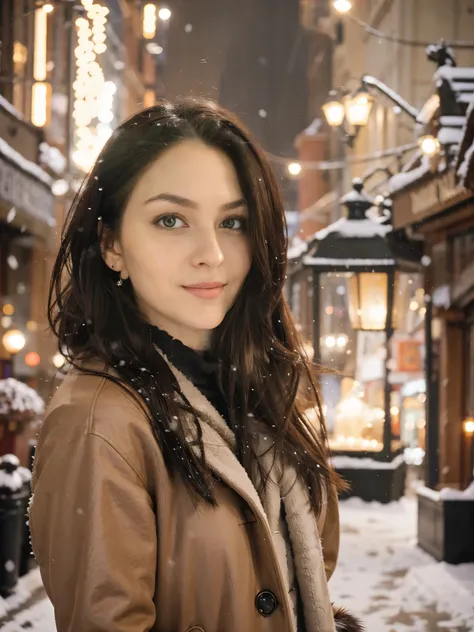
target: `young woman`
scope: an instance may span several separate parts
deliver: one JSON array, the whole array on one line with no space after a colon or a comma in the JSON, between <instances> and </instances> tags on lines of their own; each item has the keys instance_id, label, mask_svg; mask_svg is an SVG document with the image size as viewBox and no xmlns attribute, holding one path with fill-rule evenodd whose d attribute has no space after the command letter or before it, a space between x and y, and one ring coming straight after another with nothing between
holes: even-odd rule
<instances>
[{"instance_id":1,"label":"young woman","mask_svg":"<svg viewBox=\"0 0 474 632\"><path fill-rule=\"evenodd\" d=\"M53 273L49 308L50 324L73 367L52 400L37 446L30 520L33 547L48 594L54 606L58 632L329 632L362 628L346 613L333 614L327 584L337 559L339 532L335 475L328 464L324 423L316 428L303 415L306 406L322 408L282 293L285 278L286 246L283 205L267 159L234 116L208 102L186 101L177 104L163 103L139 113L119 127L104 148L71 210Z\"/></svg>"}]
</instances>

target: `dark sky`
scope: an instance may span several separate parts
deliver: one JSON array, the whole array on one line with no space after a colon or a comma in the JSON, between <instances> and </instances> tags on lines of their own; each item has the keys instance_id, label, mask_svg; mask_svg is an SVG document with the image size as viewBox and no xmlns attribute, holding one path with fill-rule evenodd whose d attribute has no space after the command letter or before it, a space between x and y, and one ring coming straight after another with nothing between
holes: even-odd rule
<instances>
[{"instance_id":1,"label":"dark sky","mask_svg":"<svg viewBox=\"0 0 474 632\"><path fill-rule=\"evenodd\" d=\"M298 22L299 0L170 0L169 5L173 12L166 37L166 61L163 71L165 94L170 98L192 94L209 96L238 113L258 136L267 150L292 156L294 136L307 125L307 95L306 82L307 68L306 37Z\"/></svg>"}]
</instances>

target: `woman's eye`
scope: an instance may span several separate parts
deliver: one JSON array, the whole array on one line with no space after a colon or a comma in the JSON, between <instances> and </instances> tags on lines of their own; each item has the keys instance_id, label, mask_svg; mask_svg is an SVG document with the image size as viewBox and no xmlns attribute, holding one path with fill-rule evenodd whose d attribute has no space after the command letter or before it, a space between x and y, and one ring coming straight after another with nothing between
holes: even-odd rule
<instances>
[{"instance_id":1,"label":"woman's eye","mask_svg":"<svg viewBox=\"0 0 474 632\"><path fill-rule=\"evenodd\" d=\"M222 222L222 226L227 229L240 231L244 230L245 226L245 218L241 217L231 217L226 219Z\"/></svg>"},{"instance_id":2,"label":"woman's eye","mask_svg":"<svg viewBox=\"0 0 474 632\"><path fill-rule=\"evenodd\" d=\"M156 220L155 224L167 229L181 228L184 224L182 220L176 216L172 215L166 215ZM181 222L181 224L178 223Z\"/></svg>"}]
</instances>

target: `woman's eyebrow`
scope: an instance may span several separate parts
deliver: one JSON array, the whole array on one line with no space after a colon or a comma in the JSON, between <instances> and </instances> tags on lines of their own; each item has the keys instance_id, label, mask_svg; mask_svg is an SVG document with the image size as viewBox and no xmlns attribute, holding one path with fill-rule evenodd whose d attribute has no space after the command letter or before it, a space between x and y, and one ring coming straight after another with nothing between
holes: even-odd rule
<instances>
[{"instance_id":1,"label":"woman's eyebrow","mask_svg":"<svg viewBox=\"0 0 474 632\"><path fill-rule=\"evenodd\" d=\"M184 207L196 209L198 208L198 204L190 199L175 194L167 193L160 193L160 194L153 196L146 200L145 205L157 201L164 201ZM226 211L236 209L247 205L243 197L234 201L222 205L220 210Z\"/></svg>"}]
</instances>

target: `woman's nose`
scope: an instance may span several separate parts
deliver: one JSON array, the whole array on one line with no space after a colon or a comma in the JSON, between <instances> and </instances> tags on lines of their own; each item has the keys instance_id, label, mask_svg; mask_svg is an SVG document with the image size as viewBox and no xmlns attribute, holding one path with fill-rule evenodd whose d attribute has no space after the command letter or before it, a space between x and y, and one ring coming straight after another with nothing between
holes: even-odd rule
<instances>
[{"instance_id":1,"label":"woman's nose","mask_svg":"<svg viewBox=\"0 0 474 632\"><path fill-rule=\"evenodd\" d=\"M217 267L223 263L224 255L215 230L210 230L208 231L202 231L197 235L195 237L195 242L192 257L192 264L195 266L200 266L204 265L210 267Z\"/></svg>"}]
</instances>

